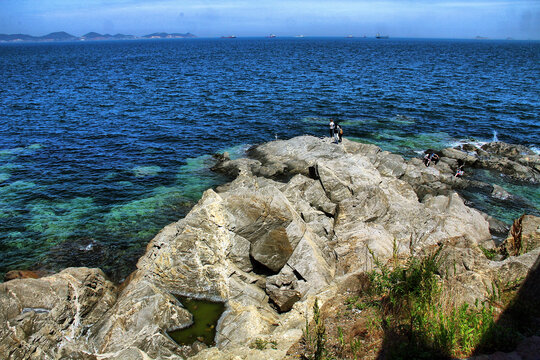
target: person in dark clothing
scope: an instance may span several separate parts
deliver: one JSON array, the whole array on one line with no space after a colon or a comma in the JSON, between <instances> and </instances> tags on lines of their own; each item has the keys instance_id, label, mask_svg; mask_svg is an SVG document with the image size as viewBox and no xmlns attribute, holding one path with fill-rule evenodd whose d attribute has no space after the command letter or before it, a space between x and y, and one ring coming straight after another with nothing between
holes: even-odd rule
<instances>
[{"instance_id":1,"label":"person in dark clothing","mask_svg":"<svg viewBox=\"0 0 540 360\"><path fill-rule=\"evenodd\" d=\"M342 142L343 130L342 126L338 124L336 125L336 129L338 137L339 140L337 140L341 143Z\"/></svg>"},{"instance_id":2,"label":"person in dark clothing","mask_svg":"<svg viewBox=\"0 0 540 360\"><path fill-rule=\"evenodd\" d=\"M427 150L425 155L423 159L423 161L426 167L429 167L432 162L436 165L438 162L440 158L438 154L432 150Z\"/></svg>"}]
</instances>

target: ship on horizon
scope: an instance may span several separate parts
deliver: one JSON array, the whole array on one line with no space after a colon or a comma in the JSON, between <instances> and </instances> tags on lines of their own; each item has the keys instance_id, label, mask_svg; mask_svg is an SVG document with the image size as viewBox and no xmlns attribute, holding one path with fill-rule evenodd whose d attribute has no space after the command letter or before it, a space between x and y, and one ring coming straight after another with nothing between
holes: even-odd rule
<instances>
[{"instance_id":1,"label":"ship on horizon","mask_svg":"<svg viewBox=\"0 0 540 360\"><path fill-rule=\"evenodd\" d=\"M382 35L379 33L377 33L375 37L375 38L380 39L387 39L390 37L387 35Z\"/></svg>"},{"instance_id":2,"label":"ship on horizon","mask_svg":"<svg viewBox=\"0 0 540 360\"><path fill-rule=\"evenodd\" d=\"M231 35L227 36L221 36L222 39L232 39L236 38L236 35Z\"/></svg>"}]
</instances>

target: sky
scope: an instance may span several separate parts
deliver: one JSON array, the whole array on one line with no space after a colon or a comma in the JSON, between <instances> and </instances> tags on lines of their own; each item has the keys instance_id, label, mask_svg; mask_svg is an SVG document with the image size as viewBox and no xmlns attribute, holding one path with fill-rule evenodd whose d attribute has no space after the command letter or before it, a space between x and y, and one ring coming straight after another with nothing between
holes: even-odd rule
<instances>
[{"instance_id":1,"label":"sky","mask_svg":"<svg viewBox=\"0 0 540 360\"><path fill-rule=\"evenodd\" d=\"M394 37L443 38L473 38L477 36L498 39L514 38L540 40L540 0L399 0L371 1L336 0L156 0L0 0L0 33L9 34L19 33L39 36L58 31L65 31L73 35L81 36L91 31L114 34L120 33L140 36L156 32L183 33L190 32L200 37L213 37L226 35L247 36L266 36L272 33L278 36L347 36L373 36L377 33Z\"/></svg>"}]
</instances>

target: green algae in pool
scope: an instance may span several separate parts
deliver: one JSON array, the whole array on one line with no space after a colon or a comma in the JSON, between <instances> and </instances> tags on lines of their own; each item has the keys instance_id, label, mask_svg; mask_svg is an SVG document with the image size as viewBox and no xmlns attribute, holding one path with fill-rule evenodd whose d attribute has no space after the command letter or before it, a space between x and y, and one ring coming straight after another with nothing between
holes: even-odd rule
<instances>
[{"instance_id":1,"label":"green algae in pool","mask_svg":"<svg viewBox=\"0 0 540 360\"><path fill-rule=\"evenodd\" d=\"M199 300L176 295L177 297L185 308L193 315L193 324L186 328L173 331L168 333L171 338L181 345L190 345L197 341L202 342L209 346L215 345L215 338L217 323L225 308L225 304L222 302L215 302L207 300Z\"/></svg>"}]
</instances>

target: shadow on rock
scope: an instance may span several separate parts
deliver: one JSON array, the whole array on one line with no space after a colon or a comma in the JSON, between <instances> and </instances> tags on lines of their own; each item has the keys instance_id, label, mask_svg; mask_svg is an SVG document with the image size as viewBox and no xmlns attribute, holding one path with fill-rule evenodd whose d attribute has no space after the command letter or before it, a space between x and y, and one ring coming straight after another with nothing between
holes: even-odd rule
<instances>
[{"instance_id":1,"label":"shadow on rock","mask_svg":"<svg viewBox=\"0 0 540 360\"><path fill-rule=\"evenodd\" d=\"M498 328L504 329L504 331L498 331L487 332L482 339L480 343L474 351L474 354L483 354L497 352L491 355L485 355L472 358L478 360L483 360L498 359L505 355L513 359L540 359L540 257L538 257L534 265L517 294L502 313L497 321ZM499 352L512 352L509 354L502 354Z\"/></svg>"}]
</instances>

